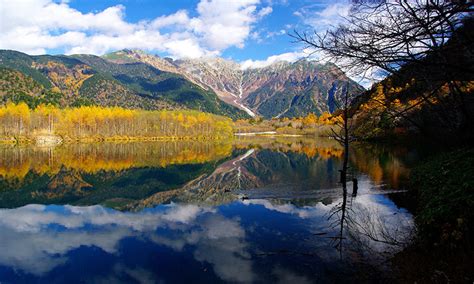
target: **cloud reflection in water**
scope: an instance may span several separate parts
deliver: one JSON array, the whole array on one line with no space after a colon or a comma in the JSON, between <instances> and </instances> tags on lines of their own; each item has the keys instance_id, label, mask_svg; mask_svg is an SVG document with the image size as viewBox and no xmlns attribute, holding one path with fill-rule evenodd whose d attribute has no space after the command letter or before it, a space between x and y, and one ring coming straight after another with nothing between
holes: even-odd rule
<instances>
[{"instance_id":1,"label":"cloud reflection in water","mask_svg":"<svg viewBox=\"0 0 474 284\"><path fill-rule=\"evenodd\" d=\"M144 242L146 246L157 246L166 248L176 255L187 255L198 264L209 265L218 279L228 282L250 282L273 279L306 279L304 275L299 275L278 261L270 261L273 267L266 271L261 270L262 257L256 256L256 251L261 251L269 240L263 237L261 232L268 229L268 224L260 225L254 216L238 213L250 207L259 208L274 219L283 214L298 221L300 233L306 235L306 239L311 238L316 228L327 228L327 214L333 205L318 204L300 207L290 204L274 204L267 200L251 200L218 207L203 207L195 205L163 205L136 213L116 211L99 206L85 207L30 205L14 209L0 209L0 266L12 269L19 274L28 274L39 279L47 279L49 273L56 268L64 266L76 255L71 253L80 248L98 248L108 255L114 256L117 260L109 273L111 278L119 272L135 279L142 277L148 279L159 278L159 271L149 271L150 267L128 267L125 259L130 248L125 245L124 240L132 239ZM353 207L362 207L368 210L377 210L377 216L382 216L389 229L396 228L397 222L411 221L411 216L405 211L396 208L392 202L380 202L378 195L359 196ZM324 246L328 251L334 250L324 240L315 245L306 249L314 249L314 253L319 253L315 248ZM283 236L275 233L271 242L278 244ZM331 257L331 253L321 251L320 256Z\"/></svg>"}]
</instances>

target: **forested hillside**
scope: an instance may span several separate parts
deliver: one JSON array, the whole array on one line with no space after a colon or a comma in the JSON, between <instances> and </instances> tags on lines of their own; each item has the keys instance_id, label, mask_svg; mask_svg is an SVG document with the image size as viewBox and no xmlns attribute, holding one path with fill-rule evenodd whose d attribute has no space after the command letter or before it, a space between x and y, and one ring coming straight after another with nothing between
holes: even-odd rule
<instances>
[{"instance_id":1,"label":"forested hillside","mask_svg":"<svg viewBox=\"0 0 474 284\"><path fill-rule=\"evenodd\" d=\"M405 65L397 72L376 84L356 101L352 109L355 126L354 131L355 135L362 138L381 138L394 137L394 135L421 135L426 138L431 137L449 137L453 140L458 139L467 141L473 139L474 127L474 58L472 54L474 33L474 20L466 20L464 24L436 54L429 55L421 61Z\"/></svg>"},{"instance_id":2,"label":"forested hillside","mask_svg":"<svg viewBox=\"0 0 474 284\"><path fill-rule=\"evenodd\" d=\"M42 102L58 105L63 107L84 105L119 106L127 108L155 110L164 109L192 109L238 118L247 117L244 112L221 101L213 91L205 90L189 81L179 75L159 70L148 64L139 62L118 64L93 55L59 56L44 55L40 56L30 56L16 51L2 50L0 54L0 62L3 83L0 87L0 93L3 101L24 101L32 108ZM7 70L13 70L22 74L14 76L6 75ZM49 101L50 96L43 96L47 93L59 94ZM19 82L25 80L29 83Z\"/></svg>"}]
</instances>

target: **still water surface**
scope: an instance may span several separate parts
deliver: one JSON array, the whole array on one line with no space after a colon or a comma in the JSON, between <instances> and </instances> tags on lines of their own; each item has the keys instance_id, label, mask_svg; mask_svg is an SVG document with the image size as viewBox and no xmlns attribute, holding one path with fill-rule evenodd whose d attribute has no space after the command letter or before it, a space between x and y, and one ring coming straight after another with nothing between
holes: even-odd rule
<instances>
[{"instance_id":1,"label":"still water surface","mask_svg":"<svg viewBox=\"0 0 474 284\"><path fill-rule=\"evenodd\" d=\"M405 204L404 182L411 162L417 156L403 149L388 149L367 145L354 146L350 156L351 176L359 180L358 195L352 194L352 183L348 184L349 191L345 197L338 181L342 160L342 150L334 141L296 138L243 138L230 142L175 142L72 144L53 148L0 146L0 283L114 283L118 282L135 283L209 283L213 282L280 283L348 282L363 280L382 280L390 274L390 258L410 241L414 230L413 217Z\"/></svg>"}]
</instances>

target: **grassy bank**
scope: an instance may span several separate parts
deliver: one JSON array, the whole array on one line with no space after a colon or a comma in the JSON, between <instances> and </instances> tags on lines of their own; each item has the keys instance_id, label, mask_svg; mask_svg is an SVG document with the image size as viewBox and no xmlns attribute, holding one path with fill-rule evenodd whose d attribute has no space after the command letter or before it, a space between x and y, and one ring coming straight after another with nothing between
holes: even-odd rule
<instances>
[{"instance_id":1,"label":"grassy bank","mask_svg":"<svg viewBox=\"0 0 474 284\"><path fill-rule=\"evenodd\" d=\"M474 276L472 265L474 261L473 231L474 203L474 149L466 148L436 155L423 162L413 169L410 179L418 198L418 208L416 214L416 221L418 230L417 241L395 257L394 261L399 270L397 278L402 282L437 283L472 283Z\"/></svg>"},{"instance_id":2,"label":"grassy bank","mask_svg":"<svg viewBox=\"0 0 474 284\"><path fill-rule=\"evenodd\" d=\"M412 185L417 191L419 199L419 211L417 215L417 221L422 237L427 240L436 244L443 245L464 245L463 243L470 240L472 235L474 211L474 149L464 149L441 154L423 163L414 169L411 176Z\"/></svg>"}]
</instances>

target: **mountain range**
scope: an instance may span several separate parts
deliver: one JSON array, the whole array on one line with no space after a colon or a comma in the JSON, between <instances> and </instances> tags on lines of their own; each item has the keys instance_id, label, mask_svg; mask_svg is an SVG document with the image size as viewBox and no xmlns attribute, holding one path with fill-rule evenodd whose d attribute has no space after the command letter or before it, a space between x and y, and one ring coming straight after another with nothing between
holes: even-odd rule
<instances>
[{"instance_id":1,"label":"mountain range","mask_svg":"<svg viewBox=\"0 0 474 284\"><path fill-rule=\"evenodd\" d=\"M242 69L240 64L219 57L175 60L154 55L138 50L122 50L101 56L89 55L47 55L31 56L20 52L8 50L0 50L0 101L24 101L33 107L40 103L51 103L61 106L75 106L93 104L104 106L119 106L129 108L154 109L194 109L227 116L236 119L259 115L266 118L303 116L312 113L320 114L325 111L333 112L342 94L342 87L348 86L351 94L355 95L365 91L362 87L347 77L336 65L329 63L322 64L304 59L292 63L284 61L277 62L263 68Z\"/></svg>"}]
</instances>

